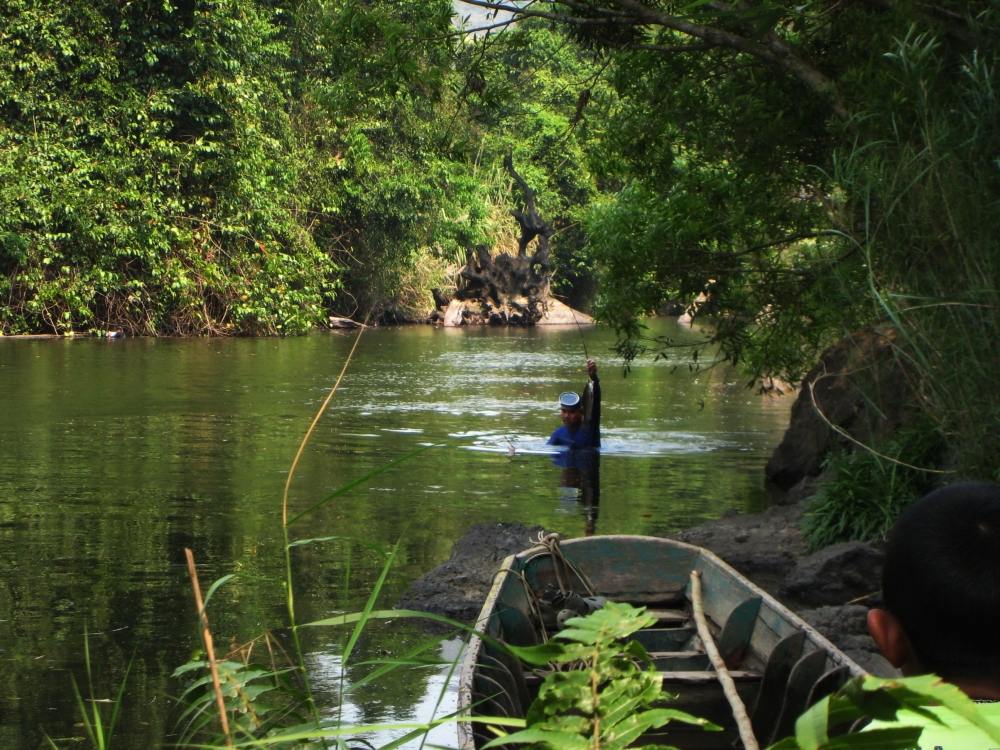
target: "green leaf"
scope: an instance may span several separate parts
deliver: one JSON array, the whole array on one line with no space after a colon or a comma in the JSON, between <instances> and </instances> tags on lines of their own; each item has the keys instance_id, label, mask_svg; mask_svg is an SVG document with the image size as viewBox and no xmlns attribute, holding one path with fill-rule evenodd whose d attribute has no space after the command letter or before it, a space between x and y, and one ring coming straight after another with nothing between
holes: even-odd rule
<instances>
[{"instance_id":1,"label":"green leaf","mask_svg":"<svg viewBox=\"0 0 1000 750\"><path fill-rule=\"evenodd\" d=\"M230 580L235 577L235 574L229 574L221 577L213 582L209 588L204 598L203 607L207 609L208 604L212 596L216 591L219 588Z\"/></svg>"},{"instance_id":2,"label":"green leaf","mask_svg":"<svg viewBox=\"0 0 1000 750\"><path fill-rule=\"evenodd\" d=\"M817 703L797 719L795 726L795 737L801 750L817 750L828 741L829 704L831 700L827 697Z\"/></svg>"},{"instance_id":3,"label":"green leaf","mask_svg":"<svg viewBox=\"0 0 1000 750\"><path fill-rule=\"evenodd\" d=\"M868 730L840 736L829 740L822 746L822 750L915 750L919 745L919 737L922 730L916 727L895 727Z\"/></svg>"},{"instance_id":4,"label":"green leaf","mask_svg":"<svg viewBox=\"0 0 1000 750\"><path fill-rule=\"evenodd\" d=\"M565 645L552 641L532 646L517 646L508 644L508 649L520 659L526 663L539 666L546 665L552 662L556 661L566 653L566 649Z\"/></svg>"},{"instance_id":5,"label":"green leaf","mask_svg":"<svg viewBox=\"0 0 1000 750\"><path fill-rule=\"evenodd\" d=\"M589 750L590 744L587 738L572 733L555 731L537 728L530 728L511 734L507 734L492 740L483 746L483 750L493 747L511 744L542 744L562 750Z\"/></svg>"}]
</instances>

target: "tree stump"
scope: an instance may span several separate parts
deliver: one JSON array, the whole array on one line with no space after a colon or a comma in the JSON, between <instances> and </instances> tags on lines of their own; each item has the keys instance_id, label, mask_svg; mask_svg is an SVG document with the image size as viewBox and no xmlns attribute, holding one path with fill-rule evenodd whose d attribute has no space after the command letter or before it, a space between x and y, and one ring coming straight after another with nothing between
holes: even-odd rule
<instances>
[{"instance_id":1,"label":"tree stump","mask_svg":"<svg viewBox=\"0 0 1000 750\"><path fill-rule=\"evenodd\" d=\"M468 250L466 263L460 274L454 300L440 314L445 325L482 324L524 326L533 326L547 313L551 278L550 238L555 230L538 214L534 192L513 166L512 158L508 154L503 163L523 195L524 209L510 211L521 228L517 255L503 252L494 257L484 244ZM528 249L533 241L535 251L529 255Z\"/></svg>"}]
</instances>

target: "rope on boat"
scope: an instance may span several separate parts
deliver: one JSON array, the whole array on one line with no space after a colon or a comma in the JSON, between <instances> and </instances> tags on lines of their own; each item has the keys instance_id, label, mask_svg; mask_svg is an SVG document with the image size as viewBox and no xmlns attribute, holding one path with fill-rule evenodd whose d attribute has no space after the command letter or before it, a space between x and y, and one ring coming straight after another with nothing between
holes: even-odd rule
<instances>
[{"instance_id":1,"label":"rope on boat","mask_svg":"<svg viewBox=\"0 0 1000 750\"><path fill-rule=\"evenodd\" d=\"M537 540L538 545L544 546L553 559L553 568L561 593L569 593L571 590L567 585L563 575L564 572L572 572L584 589L588 596L595 596L595 590L585 575L570 562L562 552L559 543L561 536L557 533L549 533L539 532Z\"/></svg>"},{"instance_id":2,"label":"rope on boat","mask_svg":"<svg viewBox=\"0 0 1000 750\"><path fill-rule=\"evenodd\" d=\"M548 641L549 637L538 603L538 599L537 595L530 584L527 580L522 572L509 568L501 568L494 577L501 574L513 575L516 579L520 581L525 592L525 598L533 615L539 624L544 641Z\"/></svg>"},{"instance_id":3,"label":"rope on boat","mask_svg":"<svg viewBox=\"0 0 1000 750\"><path fill-rule=\"evenodd\" d=\"M709 628L703 609L700 572L693 569L690 576L692 609L698 634L704 644L705 650L717 674L719 682L730 705L745 750L759 750L759 745L753 733L751 723L744 704L738 693L734 682L719 652Z\"/></svg>"}]
</instances>

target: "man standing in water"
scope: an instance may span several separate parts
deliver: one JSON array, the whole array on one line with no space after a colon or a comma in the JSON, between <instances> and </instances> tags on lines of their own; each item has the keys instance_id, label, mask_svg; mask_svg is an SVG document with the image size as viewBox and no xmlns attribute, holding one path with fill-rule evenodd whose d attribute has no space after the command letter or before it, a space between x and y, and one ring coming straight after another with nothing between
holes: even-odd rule
<instances>
[{"instance_id":1,"label":"man standing in water","mask_svg":"<svg viewBox=\"0 0 1000 750\"><path fill-rule=\"evenodd\" d=\"M559 396L560 411L563 425L555 430L548 440L548 444L569 449L560 451L553 458L553 462L563 469L560 479L560 487L571 492L573 497L582 503L586 521L585 534L589 536L595 532L599 501L600 419L601 393L596 363L589 358L586 363L589 379L581 394L566 391Z\"/></svg>"},{"instance_id":2,"label":"man standing in water","mask_svg":"<svg viewBox=\"0 0 1000 750\"><path fill-rule=\"evenodd\" d=\"M549 445L568 447L572 449L600 448L600 403L601 395L596 363L591 358L586 362L589 380L582 393L564 392L559 397L560 411L563 425L554 431L548 441Z\"/></svg>"}]
</instances>

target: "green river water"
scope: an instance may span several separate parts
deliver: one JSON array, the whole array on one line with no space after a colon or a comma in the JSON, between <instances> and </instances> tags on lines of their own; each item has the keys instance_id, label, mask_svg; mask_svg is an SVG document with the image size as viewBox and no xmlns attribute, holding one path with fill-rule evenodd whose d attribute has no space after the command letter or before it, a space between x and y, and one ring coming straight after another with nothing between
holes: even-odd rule
<instances>
[{"instance_id":1,"label":"green river water","mask_svg":"<svg viewBox=\"0 0 1000 750\"><path fill-rule=\"evenodd\" d=\"M144 749L170 745L180 685L169 676L198 646L195 614L182 548L194 549L203 588L221 575L236 575L213 596L209 610L216 641L222 648L286 623L281 525L281 492L295 448L345 360L354 335L324 333L296 339L112 340L0 340L0 748L37 748L45 737L78 738L71 675L84 685L84 633L89 632L96 696L110 697L132 659L121 723L112 747ZM557 393L582 387L585 377L580 331L575 328L520 330L450 330L410 327L369 331L301 462L290 496L293 512L307 508L340 486L427 443L437 445L293 524L292 538L336 537L294 549L294 582L300 623L361 606L382 566L381 550L399 542L398 556L379 605L390 608L412 580L447 558L452 544L472 523L497 520L537 523L570 537L585 532L583 506L559 488L560 476L543 444L558 422ZM596 532L666 535L726 512L764 506L763 465L786 427L791 398L760 397L727 368L691 371L688 350L679 350L675 359L637 361L626 378L611 353L612 333L590 328L584 334L588 352L599 361L604 394L602 454ZM445 678L435 670L351 692L343 710L349 721L378 722L425 716ZM339 654L345 633L319 629L306 640L309 667L324 711L333 713L341 678ZM395 654L427 636L410 627L377 626L365 640L363 655ZM695 335L669 321L656 321L655 331L682 340ZM347 684L359 668L347 666Z\"/></svg>"}]
</instances>

